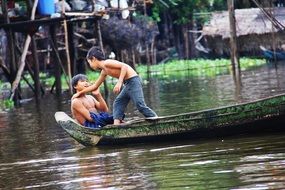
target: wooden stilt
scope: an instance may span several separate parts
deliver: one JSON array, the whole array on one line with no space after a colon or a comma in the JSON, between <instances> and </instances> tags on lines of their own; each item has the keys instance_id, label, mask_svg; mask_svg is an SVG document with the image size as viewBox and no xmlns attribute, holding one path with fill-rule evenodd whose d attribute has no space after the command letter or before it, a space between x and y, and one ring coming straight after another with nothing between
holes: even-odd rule
<instances>
[{"instance_id":1,"label":"wooden stilt","mask_svg":"<svg viewBox=\"0 0 285 190\"><path fill-rule=\"evenodd\" d=\"M104 56L106 56L104 50L102 37L101 32L100 22L97 20L96 21L97 35L99 42L100 47L102 52L103 52ZM106 80L104 80L104 93L106 97L107 95L108 97L109 93Z\"/></svg>"},{"instance_id":2,"label":"wooden stilt","mask_svg":"<svg viewBox=\"0 0 285 190\"><path fill-rule=\"evenodd\" d=\"M188 28L187 24L186 24L182 26L183 37L184 41L184 46L185 50L184 54L185 53L184 57L187 59L191 58L190 57L189 54L190 50L189 52L190 49L189 44L189 39Z\"/></svg>"},{"instance_id":3,"label":"wooden stilt","mask_svg":"<svg viewBox=\"0 0 285 190\"><path fill-rule=\"evenodd\" d=\"M145 45L146 47L145 52L147 64L147 73L150 73L150 61L149 50L149 46L146 41Z\"/></svg>"},{"instance_id":4,"label":"wooden stilt","mask_svg":"<svg viewBox=\"0 0 285 190\"><path fill-rule=\"evenodd\" d=\"M22 77L23 79L32 90L34 93L35 95L36 93L35 89L32 84L30 84L29 80L23 75Z\"/></svg>"},{"instance_id":5,"label":"wooden stilt","mask_svg":"<svg viewBox=\"0 0 285 190\"><path fill-rule=\"evenodd\" d=\"M121 62L125 62L125 59L124 52L125 51L121 50L120 51L121 57L120 55L121 59Z\"/></svg>"},{"instance_id":6,"label":"wooden stilt","mask_svg":"<svg viewBox=\"0 0 285 190\"><path fill-rule=\"evenodd\" d=\"M59 52L56 52L57 47L56 40L56 29L55 25L50 25L50 34L52 43L52 47L54 47L53 49L53 53L52 53L55 60L57 60L55 65L54 67L55 73L54 71L55 75L55 80L56 94L60 95L62 90L61 79L61 72L60 61L58 60L58 56L60 56L56 54Z\"/></svg>"},{"instance_id":7,"label":"wooden stilt","mask_svg":"<svg viewBox=\"0 0 285 190\"><path fill-rule=\"evenodd\" d=\"M74 36L74 28L73 23L69 22L71 23L68 23L67 27L68 31L68 40L69 48L69 52L71 67L71 75L74 76L77 72L76 61L77 63L77 50L75 46L74 39L75 41Z\"/></svg>"},{"instance_id":8,"label":"wooden stilt","mask_svg":"<svg viewBox=\"0 0 285 190\"><path fill-rule=\"evenodd\" d=\"M66 73L63 65L58 51L57 45L56 42L55 44L53 40L49 38L49 41L53 51L55 55L55 60L56 58L58 65L59 63L59 68L60 66L62 73L63 71L64 77L65 79L67 84L69 85L69 81L67 77L67 74Z\"/></svg>"},{"instance_id":9,"label":"wooden stilt","mask_svg":"<svg viewBox=\"0 0 285 190\"><path fill-rule=\"evenodd\" d=\"M131 50L132 55L132 59L133 67L136 71L136 61L135 50L132 46L132 52Z\"/></svg>"},{"instance_id":10,"label":"wooden stilt","mask_svg":"<svg viewBox=\"0 0 285 190\"><path fill-rule=\"evenodd\" d=\"M276 39L275 35L274 26L272 22L271 23L272 27L271 25L272 30L271 34L272 38L272 48L274 52L274 57L275 67L276 65L277 60L276 55ZM272 0L270 0L270 14L273 18L274 17L273 4Z\"/></svg>"},{"instance_id":11,"label":"wooden stilt","mask_svg":"<svg viewBox=\"0 0 285 190\"><path fill-rule=\"evenodd\" d=\"M230 31L230 40L231 56L231 60L234 73L237 74L237 73L239 66L239 58L237 46L236 26L235 16L234 5L234 0L228 0L228 9L229 13Z\"/></svg>"},{"instance_id":12,"label":"wooden stilt","mask_svg":"<svg viewBox=\"0 0 285 190\"><path fill-rule=\"evenodd\" d=\"M9 69L7 68L3 61L2 57L0 57L0 68L2 68L4 74L8 81L12 81Z\"/></svg>"},{"instance_id":13,"label":"wooden stilt","mask_svg":"<svg viewBox=\"0 0 285 190\"><path fill-rule=\"evenodd\" d=\"M33 70L30 66L29 64L25 63L25 67L28 71L31 76L31 77L33 80L35 84L35 79ZM41 84L40 83L40 87L42 95L46 94L45 93L45 90ZM22 54L20 47L16 44L16 49L19 54ZM35 91L33 89L34 89L34 86L32 90L33 90L34 93Z\"/></svg>"},{"instance_id":14,"label":"wooden stilt","mask_svg":"<svg viewBox=\"0 0 285 190\"><path fill-rule=\"evenodd\" d=\"M153 39L152 38L151 49L151 56L152 62L151 60L152 64L156 64L155 48L155 35Z\"/></svg>"},{"instance_id":15,"label":"wooden stilt","mask_svg":"<svg viewBox=\"0 0 285 190\"><path fill-rule=\"evenodd\" d=\"M28 34L25 43L23 52L20 59L20 64L19 68L17 72L17 74L14 81L13 81L10 99L13 99L14 96L21 78L23 70L24 70L25 62L26 57L27 53L31 40L31 36L29 35ZM35 15L36 9L38 2L38 0L35 0L34 3L32 10L31 16L31 20L33 20L35 19Z\"/></svg>"},{"instance_id":16,"label":"wooden stilt","mask_svg":"<svg viewBox=\"0 0 285 190\"><path fill-rule=\"evenodd\" d=\"M9 58L10 56L10 82L12 87L13 80L16 78L17 69L16 66L16 61L15 48L14 43L15 45L13 34L11 29L10 28L6 30L5 30L7 35L8 47L10 55ZM1 6L2 6L2 10L4 18L6 24L9 24L10 22L10 20L8 16L7 1L5 0L5 1L3 0ZM19 103L19 91L16 89L14 93L13 99L15 103L15 105L18 105Z\"/></svg>"},{"instance_id":17,"label":"wooden stilt","mask_svg":"<svg viewBox=\"0 0 285 190\"><path fill-rule=\"evenodd\" d=\"M35 96L38 101L40 97L40 82L39 71L40 73L39 66L39 62L38 58L36 42L33 36L32 35L31 43L32 51L34 62L34 82Z\"/></svg>"},{"instance_id":18,"label":"wooden stilt","mask_svg":"<svg viewBox=\"0 0 285 190\"><path fill-rule=\"evenodd\" d=\"M68 79L69 83L68 82L69 87L69 91L71 95L72 93L71 78L72 78L71 69L71 63L69 49L68 31L67 26L67 22L65 18L63 22L64 29L65 45L66 50L67 64ZM62 9L64 15L65 12L65 7L64 9L65 0L62 0Z\"/></svg>"}]
</instances>

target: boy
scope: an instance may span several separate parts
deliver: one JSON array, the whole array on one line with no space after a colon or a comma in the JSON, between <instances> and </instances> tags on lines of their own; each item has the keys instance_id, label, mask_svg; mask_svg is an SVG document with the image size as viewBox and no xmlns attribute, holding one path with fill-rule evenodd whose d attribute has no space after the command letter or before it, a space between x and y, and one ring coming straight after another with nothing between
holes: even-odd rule
<instances>
[{"instance_id":1,"label":"boy","mask_svg":"<svg viewBox=\"0 0 285 190\"><path fill-rule=\"evenodd\" d=\"M73 117L82 125L93 128L99 128L104 126L108 124L113 124L113 117L107 113L108 109L108 107L105 101L100 93L99 88L94 91L92 91L92 93L96 98L96 100L93 96L89 95L84 94L86 93L81 93L81 95L76 98L73 98L71 104L71 109ZM72 78L72 86L73 88L77 93L88 87L89 85L88 81L86 76L82 74L78 74Z\"/></svg>"},{"instance_id":2,"label":"boy","mask_svg":"<svg viewBox=\"0 0 285 190\"><path fill-rule=\"evenodd\" d=\"M109 59L105 59L104 55L101 50L97 47L92 47L88 52L86 58L91 68L95 70L100 68L101 72L99 78L92 85L85 89L75 94L73 97L77 97L84 93L92 91L97 89L102 83L108 75L118 79L118 81L113 90L114 94L118 94L113 104L113 109L114 125L118 125L123 118L125 109L131 99L137 108L145 117L150 118L156 118L157 114L145 104L142 88L142 85L139 77L132 67L126 64L115 60Z\"/></svg>"}]
</instances>

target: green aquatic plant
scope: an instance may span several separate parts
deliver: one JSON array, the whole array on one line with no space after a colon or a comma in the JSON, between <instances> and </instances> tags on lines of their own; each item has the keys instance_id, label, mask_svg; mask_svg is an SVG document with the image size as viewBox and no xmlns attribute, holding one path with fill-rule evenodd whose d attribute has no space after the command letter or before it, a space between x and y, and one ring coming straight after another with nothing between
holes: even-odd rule
<instances>
[{"instance_id":1,"label":"green aquatic plant","mask_svg":"<svg viewBox=\"0 0 285 190\"><path fill-rule=\"evenodd\" d=\"M13 100L7 99L2 99L4 100L0 100L0 110L9 110L13 108L14 108L14 104Z\"/></svg>"},{"instance_id":2,"label":"green aquatic plant","mask_svg":"<svg viewBox=\"0 0 285 190\"><path fill-rule=\"evenodd\" d=\"M7 90L12 88L11 87L11 86L9 82L5 82L1 80L0 81L0 90L1 88L0 93L1 93L0 96L0 111L3 110L8 110L14 108L14 102L6 97L8 95L5 95Z\"/></svg>"},{"instance_id":3,"label":"green aquatic plant","mask_svg":"<svg viewBox=\"0 0 285 190\"><path fill-rule=\"evenodd\" d=\"M153 65L150 68L150 72L149 74L165 78L172 76L197 76L195 77L204 76L213 77L218 75L227 74L231 72L231 63L229 59L218 59L214 60L202 59L198 59L194 60L173 60L169 62L163 64ZM266 60L262 59L240 58L240 64L241 70L245 70L257 67L266 64ZM137 69L141 76L145 77L148 75L147 70L147 65L140 65Z\"/></svg>"}]
</instances>

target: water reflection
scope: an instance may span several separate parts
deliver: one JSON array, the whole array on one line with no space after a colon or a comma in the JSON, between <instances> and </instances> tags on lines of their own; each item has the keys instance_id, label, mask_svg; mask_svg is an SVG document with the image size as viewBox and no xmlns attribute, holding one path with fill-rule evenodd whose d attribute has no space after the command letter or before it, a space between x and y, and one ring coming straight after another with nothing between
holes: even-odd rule
<instances>
[{"instance_id":1,"label":"water reflection","mask_svg":"<svg viewBox=\"0 0 285 190\"><path fill-rule=\"evenodd\" d=\"M284 187L284 177L285 157L284 134L273 135L218 139L180 141L163 143L130 145L114 147L106 147L84 148L75 142L60 128L56 124L53 116L56 111L61 110L70 114L70 96L65 92L61 98L54 95L47 95L37 104L33 101L27 102L20 108L5 114L0 113L0 189L122 189L180 189L184 188L197 189L252 189L256 188L263 189L268 188L275 189ZM195 78L189 73L184 77L161 78L157 76L150 78L150 82L144 80L144 89L146 101L159 115L166 115L194 111L254 100L281 93L285 91L285 65L278 65L278 69L268 66L249 71L243 71L241 77L241 86L237 86L230 75L221 75L215 78L203 77ZM127 111L127 117L142 117L130 104ZM108 97L108 102L112 108L113 95Z\"/></svg>"}]
</instances>

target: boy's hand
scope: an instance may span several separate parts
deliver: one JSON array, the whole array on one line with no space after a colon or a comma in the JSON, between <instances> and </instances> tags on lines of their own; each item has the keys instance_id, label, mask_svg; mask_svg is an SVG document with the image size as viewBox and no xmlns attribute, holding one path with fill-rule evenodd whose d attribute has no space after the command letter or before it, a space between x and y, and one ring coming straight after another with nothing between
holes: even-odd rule
<instances>
[{"instance_id":1,"label":"boy's hand","mask_svg":"<svg viewBox=\"0 0 285 190\"><path fill-rule=\"evenodd\" d=\"M114 88L113 91L115 94L119 94L119 93L121 89L122 83L121 82L117 82L117 83Z\"/></svg>"},{"instance_id":2,"label":"boy's hand","mask_svg":"<svg viewBox=\"0 0 285 190\"><path fill-rule=\"evenodd\" d=\"M98 87L96 90L92 91L92 95L96 96L100 95L100 89Z\"/></svg>"},{"instance_id":3,"label":"boy's hand","mask_svg":"<svg viewBox=\"0 0 285 190\"><path fill-rule=\"evenodd\" d=\"M72 100L80 96L81 95L80 92L75 93L72 97Z\"/></svg>"}]
</instances>

